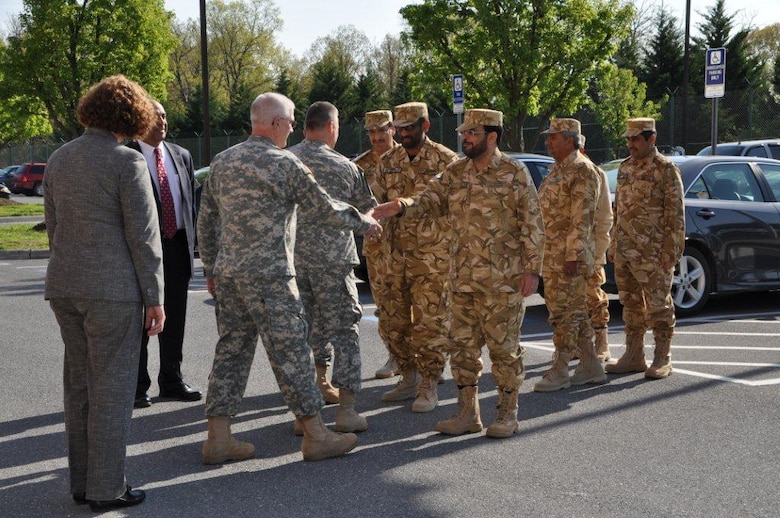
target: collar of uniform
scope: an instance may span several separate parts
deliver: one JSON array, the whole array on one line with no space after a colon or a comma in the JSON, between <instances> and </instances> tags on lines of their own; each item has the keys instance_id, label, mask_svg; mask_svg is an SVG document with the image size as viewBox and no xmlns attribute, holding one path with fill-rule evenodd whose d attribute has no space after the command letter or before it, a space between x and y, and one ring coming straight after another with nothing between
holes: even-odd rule
<instances>
[{"instance_id":1,"label":"collar of uniform","mask_svg":"<svg viewBox=\"0 0 780 518\"><path fill-rule=\"evenodd\" d=\"M657 147L653 147L646 157L638 159L631 158L630 162L640 166L644 166L650 164L655 161L659 154Z\"/></svg>"}]
</instances>

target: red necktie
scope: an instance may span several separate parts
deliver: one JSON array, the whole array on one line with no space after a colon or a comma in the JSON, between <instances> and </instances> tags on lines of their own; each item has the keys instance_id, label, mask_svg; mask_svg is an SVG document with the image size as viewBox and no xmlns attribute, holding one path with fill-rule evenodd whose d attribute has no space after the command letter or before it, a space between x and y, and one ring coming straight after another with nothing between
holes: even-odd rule
<instances>
[{"instance_id":1,"label":"red necktie","mask_svg":"<svg viewBox=\"0 0 780 518\"><path fill-rule=\"evenodd\" d=\"M160 148L155 148L154 152L156 160L157 172L159 182L160 198L162 212L163 232L163 236L167 238L172 238L178 230L173 198L167 178L167 175Z\"/></svg>"}]
</instances>

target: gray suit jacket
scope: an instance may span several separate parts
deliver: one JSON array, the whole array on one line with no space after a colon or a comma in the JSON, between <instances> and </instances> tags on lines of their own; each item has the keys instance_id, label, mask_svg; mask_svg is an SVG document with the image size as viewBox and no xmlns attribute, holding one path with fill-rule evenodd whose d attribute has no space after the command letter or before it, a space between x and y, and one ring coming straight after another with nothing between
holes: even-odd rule
<instances>
[{"instance_id":1,"label":"gray suit jacket","mask_svg":"<svg viewBox=\"0 0 780 518\"><path fill-rule=\"evenodd\" d=\"M113 134L102 129L88 128L82 136L62 146L51 155L46 167L44 179L45 220L51 251L46 280L45 298L80 298L125 301L142 301L145 306L164 304L162 256L160 230L153 192L145 159L141 154L117 142Z\"/></svg>"}]
</instances>

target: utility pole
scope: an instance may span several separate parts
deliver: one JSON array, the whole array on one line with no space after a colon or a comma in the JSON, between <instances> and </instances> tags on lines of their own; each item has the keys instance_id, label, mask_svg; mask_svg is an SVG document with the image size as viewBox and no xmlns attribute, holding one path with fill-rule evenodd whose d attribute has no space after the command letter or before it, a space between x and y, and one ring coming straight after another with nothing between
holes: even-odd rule
<instances>
[{"instance_id":1,"label":"utility pole","mask_svg":"<svg viewBox=\"0 0 780 518\"><path fill-rule=\"evenodd\" d=\"M210 114L209 101L210 97L209 90L209 76L208 51L206 13L206 0L200 0L200 17L201 39L202 82L202 101L203 105L202 109L203 115L203 165L210 164L211 154Z\"/></svg>"}]
</instances>

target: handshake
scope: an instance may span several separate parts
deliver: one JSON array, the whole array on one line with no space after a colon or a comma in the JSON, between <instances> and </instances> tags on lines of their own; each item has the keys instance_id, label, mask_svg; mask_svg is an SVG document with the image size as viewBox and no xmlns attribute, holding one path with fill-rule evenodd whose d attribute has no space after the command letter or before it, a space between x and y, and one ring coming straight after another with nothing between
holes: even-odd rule
<instances>
[{"instance_id":1,"label":"handshake","mask_svg":"<svg viewBox=\"0 0 780 518\"><path fill-rule=\"evenodd\" d=\"M373 220L371 226L365 233L365 237L375 241L382 235L382 228L378 221L379 220L395 216L404 212L404 207L398 199L378 205L364 214Z\"/></svg>"}]
</instances>

